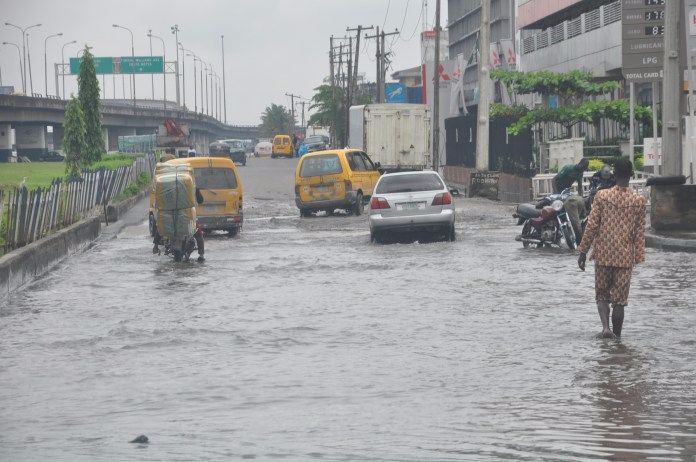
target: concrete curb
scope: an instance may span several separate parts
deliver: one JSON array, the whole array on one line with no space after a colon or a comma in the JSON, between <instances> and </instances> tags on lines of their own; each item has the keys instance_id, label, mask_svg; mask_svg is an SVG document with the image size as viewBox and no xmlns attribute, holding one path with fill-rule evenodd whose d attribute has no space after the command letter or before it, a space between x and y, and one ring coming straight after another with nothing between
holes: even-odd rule
<instances>
[{"instance_id":1,"label":"concrete curb","mask_svg":"<svg viewBox=\"0 0 696 462\"><path fill-rule=\"evenodd\" d=\"M13 292L32 282L37 278L44 274L67 256L81 251L94 241L99 236L101 229L101 218L97 216L77 223L56 233L0 257L0 301L6 298Z\"/></svg>"},{"instance_id":2,"label":"concrete curb","mask_svg":"<svg viewBox=\"0 0 696 462\"><path fill-rule=\"evenodd\" d=\"M688 252L696 252L696 240L667 237L658 235L651 232L646 232L646 246L648 247L668 250Z\"/></svg>"},{"instance_id":3,"label":"concrete curb","mask_svg":"<svg viewBox=\"0 0 696 462\"><path fill-rule=\"evenodd\" d=\"M135 196L124 200L116 204L111 204L106 207L106 216L108 219L108 223L112 223L117 221L138 202L149 195L150 188L149 186ZM102 221L104 221L104 217L102 213Z\"/></svg>"}]
</instances>

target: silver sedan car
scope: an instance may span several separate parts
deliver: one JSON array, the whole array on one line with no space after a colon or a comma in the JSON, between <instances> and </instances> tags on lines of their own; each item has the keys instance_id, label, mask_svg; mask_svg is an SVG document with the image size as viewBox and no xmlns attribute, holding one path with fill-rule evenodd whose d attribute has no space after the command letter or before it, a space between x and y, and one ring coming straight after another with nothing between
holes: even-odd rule
<instances>
[{"instance_id":1,"label":"silver sedan car","mask_svg":"<svg viewBox=\"0 0 696 462\"><path fill-rule=\"evenodd\" d=\"M452 197L442 178L437 172L430 171L402 172L383 175L376 184L370 203L369 220L372 242L381 242L387 234L402 232L427 232L442 235L448 240L455 241L455 209Z\"/></svg>"}]
</instances>

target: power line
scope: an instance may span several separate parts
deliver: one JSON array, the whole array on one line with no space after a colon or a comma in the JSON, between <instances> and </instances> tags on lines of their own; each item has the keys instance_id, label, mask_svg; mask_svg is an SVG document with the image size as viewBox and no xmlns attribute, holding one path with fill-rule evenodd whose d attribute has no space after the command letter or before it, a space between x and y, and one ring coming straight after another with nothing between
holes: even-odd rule
<instances>
[{"instance_id":1,"label":"power line","mask_svg":"<svg viewBox=\"0 0 696 462\"><path fill-rule=\"evenodd\" d=\"M404 41L404 42L408 42L413 39L418 30L420 24L423 17L424 8L422 7L420 11L419 17L412 33L410 37L409 38L405 40L400 36L400 39Z\"/></svg>"},{"instance_id":2,"label":"power line","mask_svg":"<svg viewBox=\"0 0 696 462\"><path fill-rule=\"evenodd\" d=\"M387 9L385 15L385 17L383 23L382 29L384 29L385 25L386 25L386 21L388 17L388 12L389 14L391 0L388 1Z\"/></svg>"},{"instance_id":3,"label":"power line","mask_svg":"<svg viewBox=\"0 0 696 462\"><path fill-rule=\"evenodd\" d=\"M410 0L407 0L407 4L406 5L404 14L401 27L400 30L403 31L407 15L410 2Z\"/></svg>"}]
</instances>

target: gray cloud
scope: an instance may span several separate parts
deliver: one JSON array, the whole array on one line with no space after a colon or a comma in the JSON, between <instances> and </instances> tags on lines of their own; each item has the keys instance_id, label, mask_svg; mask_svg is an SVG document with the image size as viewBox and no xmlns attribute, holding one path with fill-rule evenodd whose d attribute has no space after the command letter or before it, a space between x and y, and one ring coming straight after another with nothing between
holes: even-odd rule
<instances>
[{"instance_id":1,"label":"gray cloud","mask_svg":"<svg viewBox=\"0 0 696 462\"><path fill-rule=\"evenodd\" d=\"M310 98L312 91L329 72L328 57L329 35L343 36L347 26L375 24L390 31L404 24L403 35L393 41L393 68L398 69L418 65L420 60L419 33L406 42L417 27L418 33L422 27L418 22L422 0L237 0L223 1L201 0L135 1L69 0L1 0L0 6L3 16L1 23L8 21L22 26L39 22L44 25L31 31L30 46L34 92L44 93L43 51L44 37L62 31L64 36L48 41L49 93L54 94L53 63L60 61L60 48L63 43L73 40L91 45L96 56L130 55L130 35L125 31L112 28L113 22L133 29L136 55L149 55L148 28L165 39L168 61L174 57L174 39L169 27L178 23L182 44L213 65L222 77L220 34L225 35L228 122L256 124L263 109L272 102L289 105L285 92L291 92ZM3 84L21 87L16 49L2 45L0 52ZM371 40L361 55L361 70L373 81L375 72L374 44ZM150 76L137 76L136 96L149 98L152 94ZM188 106L193 107L193 61L188 57L186 62ZM21 43L20 33L16 29L0 25L0 40ZM76 91L75 78L66 79L66 92ZM113 87L111 77L106 77L107 97L112 97ZM432 25L435 2L431 0L427 19ZM160 41L153 41L154 54L161 54ZM167 86L168 97L175 94L172 79ZM66 52L75 57L78 46L66 47ZM158 87L156 95L161 95L161 76L155 76ZM121 81L116 79L117 96L121 97ZM443 1L443 18L446 18L446 1Z\"/></svg>"}]
</instances>

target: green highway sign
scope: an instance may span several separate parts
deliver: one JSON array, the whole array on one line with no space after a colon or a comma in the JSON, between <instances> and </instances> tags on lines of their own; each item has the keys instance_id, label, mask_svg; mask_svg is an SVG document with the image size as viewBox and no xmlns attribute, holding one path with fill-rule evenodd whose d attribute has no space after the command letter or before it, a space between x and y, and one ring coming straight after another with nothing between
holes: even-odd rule
<instances>
[{"instance_id":1,"label":"green highway sign","mask_svg":"<svg viewBox=\"0 0 696 462\"><path fill-rule=\"evenodd\" d=\"M97 75L106 74L151 74L164 72L164 58L161 56L136 56L134 57L129 56L125 57L94 57L96 72ZM81 62L81 58L70 58L70 72L73 76L79 74L79 67Z\"/></svg>"},{"instance_id":2,"label":"green highway sign","mask_svg":"<svg viewBox=\"0 0 696 462\"><path fill-rule=\"evenodd\" d=\"M163 73L164 69L164 61L162 56L137 56L135 57L121 57L121 73L126 74L153 73Z\"/></svg>"},{"instance_id":3,"label":"green highway sign","mask_svg":"<svg viewBox=\"0 0 696 462\"><path fill-rule=\"evenodd\" d=\"M109 57L95 57L94 59L96 71L97 74L110 74L114 73L113 68L113 59ZM81 58L70 58L70 73L76 76L79 72L79 67L81 62Z\"/></svg>"}]
</instances>

